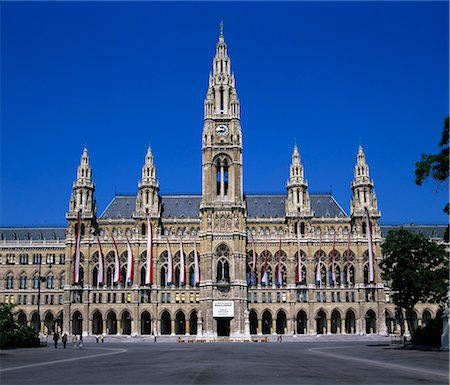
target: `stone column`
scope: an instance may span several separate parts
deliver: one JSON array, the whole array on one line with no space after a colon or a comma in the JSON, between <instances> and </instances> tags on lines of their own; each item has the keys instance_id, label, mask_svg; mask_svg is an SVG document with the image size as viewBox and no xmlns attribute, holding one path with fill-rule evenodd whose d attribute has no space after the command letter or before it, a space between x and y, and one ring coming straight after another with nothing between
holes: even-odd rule
<instances>
[{"instance_id":1,"label":"stone column","mask_svg":"<svg viewBox=\"0 0 450 385\"><path fill-rule=\"evenodd\" d=\"M199 311L197 317L197 336L199 336L203 335L203 328L202 317L202 313L203 312Z\"/></svg>"},{"instance_id":2,"label":"stone column","mask_svg":"<svg viewBox=\"0 0 450 385\"><path fill-rule=\"evenodd\" d=\"M190 335L190 319L186 319L185 331L185 335Z\"/></svg>"},{"instance_id":3,"label":"stone column","mask_svg":"<svg viewBox=\"0 0 450 385\"><path fill-rule=\"evenodd\" d=\"M356 318L356 334L360 334L362 332L361 329L361 320L360 318Z\"/></svg>"},{"instance_id":4,"label":"stone column","mask_svg":"<svg viewBox=\"0 0 450 385\"><path fill-rule=\"evenodd\" d=\"M258 319L257 326L257 333L258 335L262 335L262 319Z\"/></svg>"},{"instance_id":5,"label":"stone column","mask_svg":"<svg viewBox=\"0 0 450 385\"><path fill-rule=\"evenodd\" d=\"M122 330L121 319L118 319L117 322L117 333L115 334L120 335L122 334Z\"/></svg>"},{"instance_id":6,"label":"stone column","mask_svg":"<svg viewBox=\"0 0 450 385\"><path fill-rule=\"evenodd\" d=\"M175 335L175 320L173 319L171 319L171 335Z\"/></svg>"},{"instance_id":7,"label":"stone column","mask_svg":"<svg viewBox=\"0 0 450 385\"><path fill-rule=\"evenodd\" d=\"M139 321L132 319L131 324L131 335L138 335L139 333L138 328L139 330Z\"/></svg>"},{"instance_id":8,"label":"stone column","mask_svg":"<svg viewBox=\"0 0 450 385\"><path fill-rule=\"evenodd\" d=\"M276 334L276 319L272 319L272 334Z\"/></svg>"},{"instance_id":9,"label":"stone column","mask_svg":"<svg viewBox=\"0 0 450 385\"><path fill-rule=\"evenodd\" d=\"M107 322L108 321L104 320L102 322L102 333L106 333L107 326Z\"/></svg>"},{"instance_id":10,"label":"stone column","mask_svg":"<svg viewBox=\"0 0 450 385\"><path fill-rule=\"evenodd\" d=\"M345 325L345 318L342 318L341 321L341 327L340 325L341 334L346 334Z\"/></svg>"}]
</instances>

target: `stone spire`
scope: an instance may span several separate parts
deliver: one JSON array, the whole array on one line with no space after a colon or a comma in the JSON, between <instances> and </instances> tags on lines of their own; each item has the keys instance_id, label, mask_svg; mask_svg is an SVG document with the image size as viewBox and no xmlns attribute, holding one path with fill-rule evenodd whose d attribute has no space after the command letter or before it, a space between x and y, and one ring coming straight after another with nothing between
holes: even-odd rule
<instances>
[{"instance_id":1,"label":"stone spire","mask_svg":"<svg viewBox=\"0 0 450 385\"><path fill-rule=\"evenodd\" d=\"M148 216L155 217L159 215L159 200L158 196L159 188L159 184L156 178L156 168L154 164L153 154L149 145L145 159L145 162L142 168L142 174L141 179L138 183L138 187L139 191L136 198L136 208L135 215L138 217L144 217Z\"/></svg>"},{"instance_id":2,"label":"stone spire","mask_svg":"<svg viewBox=\"0 0 450 385\"><path fill-rule=\"evenodd\" d=\"M240 118L240 106L235 86L235 80L234 73L231 72L231 61L227 51L227 46L225 42L223 31L223 20L221 21L219 39L216 48L216 53L213 60L213 69L209 76L209 84L204 106L204 115L205 119L214 118L221 116L228 118Z\"/></svg>"},{"instance_id":3,"label":"stone spire","mask_svg":"<svg viewBox=\"0 0 450 385\"><path fill-rule=\"evenodd\" d=\"M80 162L77 171L77 178L73 184L73 191L71 195L69 207L69 211L67 215L68 218L76 216L79 211L81 211L83 218L91 218L95 217L96 205L94 197L95 186L92 179L92 170L90 165L88 151L86 147L84 147Z\"/></svg>"},{"instance_id":4,"label":"stone spire","mask_svg":"<svg viewBox=\"0 0 450 385\"><path fill-rule=\"evenodd\" d=\"M366 158L361 145L359 145L357 156L357 160L354 171L354 178L351 185L352 191L352 198L350 204L350 214L353 216L363 216L366 206L371 217L379 217L380 213L378 209L376 194L373 190L374 183L370 178L368 165L366 161Z\"/></svg>"},{"instance_id":5,"label":"stone spire","mask_svg":"<svg viewBox=\"0 0 450 385\"><path fill-rule=\"evenodd\" d=\"M297 145L295 145L292 156L292 160L290 168L290 177L287 183L287 187L288 195L286 203L286 215L290 217L308 217L312 216L310 204L310 198L307 190L308 184L304 177L304 171Z\"/></svg>"}]
</instances>

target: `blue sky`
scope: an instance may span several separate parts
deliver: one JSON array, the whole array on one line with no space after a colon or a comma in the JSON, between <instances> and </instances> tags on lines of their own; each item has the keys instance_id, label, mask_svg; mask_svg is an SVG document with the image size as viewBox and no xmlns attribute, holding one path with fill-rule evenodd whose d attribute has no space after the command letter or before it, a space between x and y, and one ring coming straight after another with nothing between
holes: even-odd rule
<instances>
[{"instance_id":1,"label":"blue sky","mask_svg":"<svg viewBox=\"0 0 450 385\"><path fill-rule=\"evenodd\" d=\"M201 193L201 134L203 123L203 103L222 16L225 21L225 33L240 98L244 146L244 188L246 192L284 192L294 143L298 143L310 192L331 191L345 211L349 213L350 187L359 141L363 145L377 192L383 223L445 223L449 220L442 210L448 195L448 186L437 186L432 180L421 187L414 185L415 163L423 152L436 152L445 116L449 109L449 2L235 2L158 3L152 2L51 2L45 3L1 2L1 225L64 225L71 189L84 144L88 146L93 171L99 215L116 193L135 193L148 143L152 146L162 193Z\"/></svg>"}]
</instances>

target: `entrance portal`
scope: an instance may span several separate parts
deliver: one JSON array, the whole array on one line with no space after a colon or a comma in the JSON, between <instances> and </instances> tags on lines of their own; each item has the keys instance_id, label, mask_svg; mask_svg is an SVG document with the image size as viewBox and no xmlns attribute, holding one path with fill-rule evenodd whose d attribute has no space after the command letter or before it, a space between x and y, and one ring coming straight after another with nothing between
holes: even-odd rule
<instances>
[{"instance_id":1,"label":"entrance portal","mask_svg":"<svg viewBox=\"0 0 450 385\"><path fill-rule=\"evenodd\" d=\"M217 320L217 334L219 337L222 336L229 336L230 334L230 319L226 318L220 318L218 319Z\"/></svg>"}]
</instances>

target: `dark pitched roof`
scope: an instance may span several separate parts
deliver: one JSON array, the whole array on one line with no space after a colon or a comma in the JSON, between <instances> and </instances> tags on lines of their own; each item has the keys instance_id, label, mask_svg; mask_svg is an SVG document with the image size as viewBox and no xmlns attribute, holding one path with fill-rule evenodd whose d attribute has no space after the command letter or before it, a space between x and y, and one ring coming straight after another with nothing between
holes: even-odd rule
<instances>
[{"instance_id":1,"label":"dark pitched roof","mask_svg":"<svg viewBox=\"0 0 450 385\"><path fill-rule=\"evenodd\" d=\"M162 218L198 218L201 199L201 195L161 195L162 213ZM100 217L101 219L105 219L109 218L113 219L126 218L131 218L136 206L135 205L136 195L122 195L120 196L115 196Z\"/></svg>"},{"instance_id":2,"label":"dark pitched roof","mask_svg":"<svg viewBox=\"0 0 450 385\"><path fill-rule=\"evenodd\" d=\"M249 218L284 218L285 214L285 206L286 194L247 194L245 198ZM198 218L201 199L201 195L161 195L162 213L162 218ZM311 207L315 214L315 217L325 217L348 216L331 194L310 194ZM114 197L100 217L104 219L110 218L114 219L123 218L131 218L135 208L135 195L119 195Z\"/></svg>"},{"instance_id":3,"label":"dark pitched roof","mask_svg":"<svg viewBox=\"0 0 450 385\"><path fill-rule=\"evenodd\" d=\"M417 233L421 234L425 237L435 239L444 239L444 235L448 226L449 225L427 225L406 224L402 225L381 225L382 238L385 238L388 234L389 231L393 230L397 230L401 228Z\"/></svg>"},{"instance_id":4,"label":"dark pitched roof","mask_svg":"<svg viewBox=\"0 0 450 385\"><path fill-rule=\"evenodd\" d=\"M66 232L66 227L4 227L0 229L0 240L65 240Z\"/></svg>"}]
</instances>

